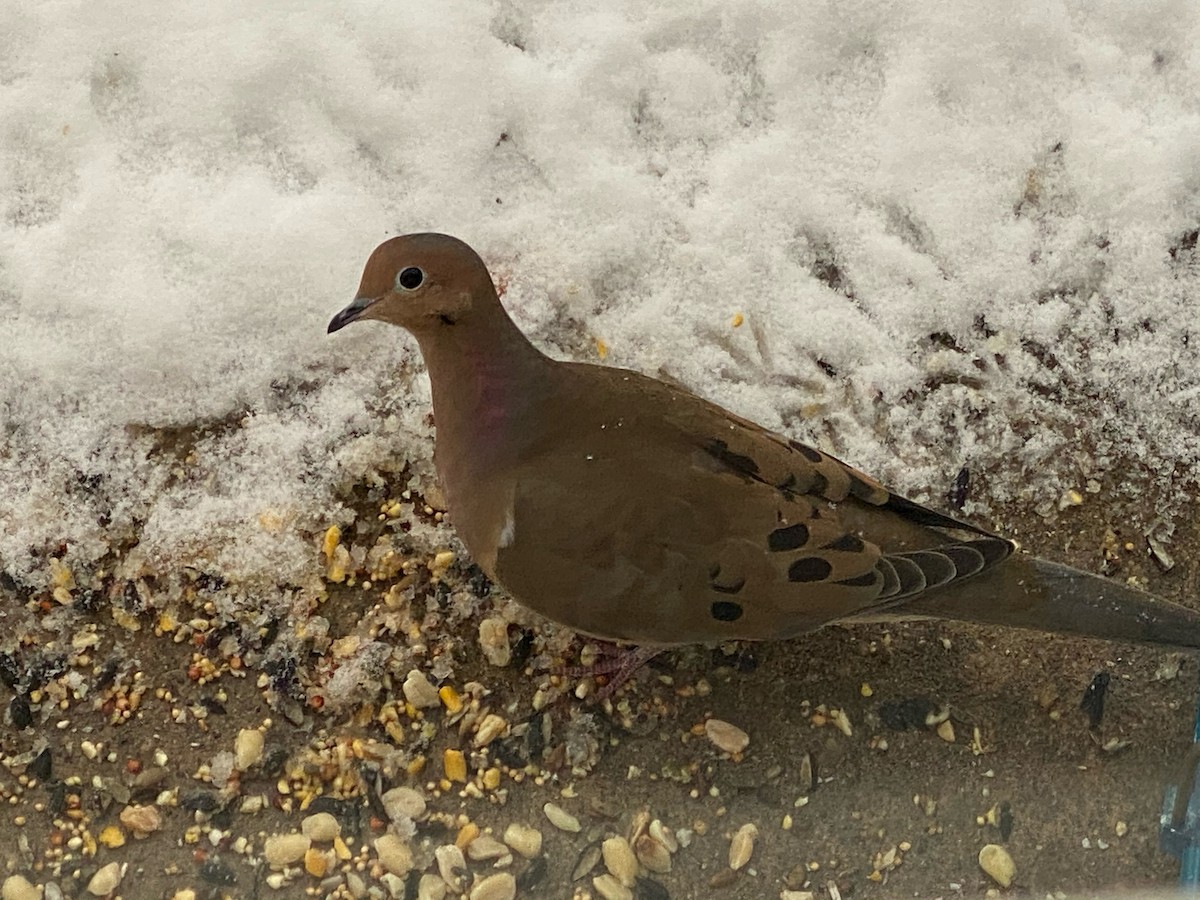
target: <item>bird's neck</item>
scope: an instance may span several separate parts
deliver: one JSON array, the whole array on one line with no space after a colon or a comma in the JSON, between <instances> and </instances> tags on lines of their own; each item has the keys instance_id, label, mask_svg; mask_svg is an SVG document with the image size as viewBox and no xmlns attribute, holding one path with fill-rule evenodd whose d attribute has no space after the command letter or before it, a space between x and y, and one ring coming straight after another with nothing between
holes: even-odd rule
<instances>
[{"instance_id":1,"label":"bird's neck","mask_svg":"<svg viewBox=\"0 0 1200 900\"><path fill-rule=\"evenodd\" d=\"M532 419L526 415L544 380L545 369L554 363L536 349L502 311L486 321L463 322L439 327L435 332L417 335L431 381L439 469L453 492L453 482L483 475L489 467L504 464L506 458L518 450L526 437L516 432ZM469 467L485 471L457 471Z\"/></svg>"}]
</instances>

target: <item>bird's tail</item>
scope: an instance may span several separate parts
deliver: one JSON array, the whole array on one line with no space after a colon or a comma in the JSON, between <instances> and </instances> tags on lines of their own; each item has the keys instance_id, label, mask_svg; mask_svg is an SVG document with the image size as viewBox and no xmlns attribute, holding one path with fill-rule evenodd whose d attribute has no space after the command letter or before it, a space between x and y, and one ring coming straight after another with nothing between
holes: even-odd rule
<instances>
[{"instance_id":1,"label":"bird's tail","mask_svg":"<svg viewBox=\"0 0 1200 900\"><path fill-rule=\"evenodd\" d=\"M1018 552L997 568L942 593L935 591L915 598L900 613L1004 626L1195 650L1200 648L1200 613L1117 581Z\"/></svg>"}]
</instances>

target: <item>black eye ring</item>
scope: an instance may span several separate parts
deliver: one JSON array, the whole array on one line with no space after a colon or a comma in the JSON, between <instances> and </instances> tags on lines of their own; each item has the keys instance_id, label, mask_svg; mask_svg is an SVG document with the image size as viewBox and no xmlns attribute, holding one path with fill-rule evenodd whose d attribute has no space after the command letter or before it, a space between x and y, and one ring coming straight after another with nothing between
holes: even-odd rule
<instances>
[{"instance_id":1,"label":"black eye ring","mask_svg":"<svg viewBox=\"0 0 1200 900\"><path fill-rule=\"evenodd\" d=\"M397 287L407 290L414 290L422 284L424 280L424 274L420 268L410 266L405 268L398 273L395 283Z\"/></svg>"}]
</instances>

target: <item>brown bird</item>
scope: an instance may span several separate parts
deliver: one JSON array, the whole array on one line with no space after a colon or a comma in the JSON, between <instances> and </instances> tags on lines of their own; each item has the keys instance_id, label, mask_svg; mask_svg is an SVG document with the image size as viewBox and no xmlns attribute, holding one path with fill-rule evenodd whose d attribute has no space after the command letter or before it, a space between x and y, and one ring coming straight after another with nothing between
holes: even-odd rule
<instances>
[{"instance_id":1,"label":"brown bird","mask_svg":"<svg viewBox=\"0 0 1200 900\"><path fill-rule=\"evenodd\" d=\"M436 428L436 462L456 530L479 566L529 609L590 636L652 648L729 639L785 639L834 622L932 617L1200 649L1200 614L1120 583L1026 554L1007 539L895 495L870 477L825 453L767 430L674 386L626 369L552 360L530 344L503 309L486 266L471 248L454 237L429 233L397 237L379 245L367 262L356 298L329 323L329 333L362 318L402 325L416 337L430 375Z\"/></svg>"}]
</instances>

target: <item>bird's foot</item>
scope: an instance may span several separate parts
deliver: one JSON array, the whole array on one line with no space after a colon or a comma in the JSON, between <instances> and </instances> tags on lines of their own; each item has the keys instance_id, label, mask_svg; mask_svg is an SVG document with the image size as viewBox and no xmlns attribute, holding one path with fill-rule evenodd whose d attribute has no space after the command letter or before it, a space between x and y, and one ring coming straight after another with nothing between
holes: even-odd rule
<instances>
[{"instance_id":1,"label":"bird's foot","mask_svg":"<svg viewBox=\"0 0 1200 900\"><path fill-rule=\"evenodd\" d=\"M591 656L593 661L577 666L564 666L553 669L553 673L570 677L590 677L605 680L595 696L599 703L610 697L644 665L662 652L664 648L649 646L624 646L605 642L591 645L597 649Z\"/></svg>"}]
</instances>

